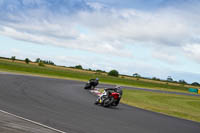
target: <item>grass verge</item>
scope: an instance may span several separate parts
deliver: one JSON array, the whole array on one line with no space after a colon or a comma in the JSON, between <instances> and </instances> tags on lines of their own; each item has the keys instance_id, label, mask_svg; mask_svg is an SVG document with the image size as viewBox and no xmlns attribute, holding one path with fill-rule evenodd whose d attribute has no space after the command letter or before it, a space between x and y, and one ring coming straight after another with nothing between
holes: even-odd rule
<instances>
[{"instance_id":1,"label":"grass verge","mask_svg":"<svg viewBox=\"0 0 200 133\"><path fill-rule=\"evenodd\" d=\"M200 97L187 96L171 94L167 94L152 92L148 92L140 90L130 90L124 89L123 94L123 96L121 102L129 105L148 110L161 113L164 114L190 120L198 122L200 122Z\"/></svg>"}]
</instances>

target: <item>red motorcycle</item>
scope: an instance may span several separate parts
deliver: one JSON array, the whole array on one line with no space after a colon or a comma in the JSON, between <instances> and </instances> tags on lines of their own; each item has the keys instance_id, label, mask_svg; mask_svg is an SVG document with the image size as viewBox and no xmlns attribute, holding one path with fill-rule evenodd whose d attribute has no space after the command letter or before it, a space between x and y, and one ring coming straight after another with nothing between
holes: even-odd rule
<instances>
[{"instance_id":1,"label":"red motorcycle","mask_svg":"<svg viewBox=\"0 0 200 133\"><path fill-rule=\"evenodd\" d=\"M116 106L119 104L122 94L122 90L118 90L117 88L108 88L103 90L105 91L102 93L103 94L99 96L95 102L96 105L99 104L105 107Z\"/></svg>"}]
</instances>

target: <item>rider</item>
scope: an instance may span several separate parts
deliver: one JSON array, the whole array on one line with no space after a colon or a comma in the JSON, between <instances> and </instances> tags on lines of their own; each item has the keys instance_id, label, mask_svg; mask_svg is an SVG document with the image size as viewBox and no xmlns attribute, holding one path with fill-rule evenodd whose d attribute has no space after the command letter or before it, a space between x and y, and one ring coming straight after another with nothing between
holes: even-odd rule
<instances>
[{"instance_id":1,"label":"rider","mask_svg":"<svg viewBox=\"0 0 200 133\"><path fill-rule=\"evenodd\" d=\"M105 88L103 93L98 97L95 103L96 104L98 104L98 101L103 97L108 97L112 92L113 91L119 93L120 93L120 98L122 95L122 91L120 86L116 86L115 88Z\"/></svg>"},{"instance_id":2,"label":"rider","mask_svg":"<svg viewBox=\"0 0 200 133\"><path fill-rule=\"evenodd\" d=\"M116 92L120 93L121 97L123 93L121 87L120 86L116 86L116 88L115 86Z\"/></svg>"},{"instance_id":3,"label":"rider","mask_svg":"<svg viewBox=\"0 0 200 133\"><path fill-rule=\"evenodd\" d=\"M95 79L90 79L89 82L91 86L91 89L94 89L99 83L99 79L97 78Z\"/></svg>"}]
</instances>

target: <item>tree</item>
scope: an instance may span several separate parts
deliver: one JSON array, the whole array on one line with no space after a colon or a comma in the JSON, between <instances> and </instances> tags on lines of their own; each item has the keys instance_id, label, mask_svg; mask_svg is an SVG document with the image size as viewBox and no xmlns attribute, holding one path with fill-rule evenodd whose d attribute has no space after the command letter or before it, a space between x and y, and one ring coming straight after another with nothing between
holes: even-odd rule
<instances>
[{"instance_id":1,"label":"tree","mask_svg":"<svg viewBox=\"0 0 200 133\"><path fill-rule=\"evenodd\" d=\"M25 60L26 64L29 64L30 61L27 57Z\"/></svg>"},{"instance_id":2,"label":"tree","mask_svg":"<svg viewBox=\"0 0 200 133\"><path fill-rule=\"evenodd\" d=\"M40 57L39 59L38 57L35 62L38 63L41 61Z\"/></svg>"},{"instance_id":3,"label":"tree","mask_svg":"<svg viewBox=\"0 0 200 133\"><path fill-rule=\"evenodd\" d=\"M179 80L179 83L183 84L187 84L188 83L184 80Z\"/></svg>"},{"instance_id":4,"label":"tree","mask_svg":"<svg viewBox=\"0 0 200 133\"><path fill-rule=\"evenodd\" d=\"M198 82L194 82L190 85L199 86L200 86L200 84Z\"/></svg>"},{"instance_id":5,"label":"tree","mask_svg":"<svg viewBox=\"0 0 200 133\"><path fill-rule=\"evenodd\" d=\"M16 59L16 56L12 56L11 59L13 63Z\"/></svg>"},{"instance_id":6,"label":"tree","mask_svg":"<svg viewBox=\"0 0 200 133\"><path fill-rule=\"evenodd\" d=\"M37 58L35 62L38 63L43 62L44 64L55 65L53 61L49 60L43 60L39 58Z\"/></svg>"},{"instance_id":7,"label":"tree","mask_svg":"<svg viewBox=\"0 0 200 133\"><path fill-rule=\"evenodd\" d=\"M156 80L160 81L160 79L155 77L153 77L152 80Z\"/></svg>"},{"instance_id":8,"label":"tree","mask_svg":"<svg viewBox=\"0 0 200 133\"><path fill-rule=\"evenodd\" d=\"M134 73L133 76L134 77L141 77L138 73Z\"/></svg>"},{"instance_id":9,"label":"tree","mask_svg":"<svg viewBox=\"0 0 200 133\"><path fill-rule=\"evenodd\" d=\"M55 65L54 62L49 60L49 64L51 65Z\"/></svg>"},{"instance_id":10,"label":"tree","mask_svg":"<svg viewBox=\"0 0 200 133\"><path fill-rule=\"evenodd\" d=\"M74 67L78 69L83 69L81 65L77 65L77 66Z\"/></svg>"},{"instance_id":11,"label":"tree","mask_svg":"<svg viewBox=\"0 0 200 133\"><path fill-rule=\"evenodd\" d=\"M167 81L172 82L173 80L171 76L168 76L167 79Z\"/></svg>"},{"instance_id":12,"label":"tree","mask_svg":"<svg viewBox=\"0 0 200 133\"><path fill-rule=\"evenodd\" d=\"M119 72L116 70L111 70L108 74L109 76L113 76L118 77L119 76Z\"/></svg>"},{"instance_id":13,"label":"tree","mask_svg":"<svg viewBox=\"0 0 200 133\"><path fill-rule=\"evenodd\" d=\"M107 71L99 70L100 69L96 70L96 72L105 73Z\"/></svg>"}]
</instances>

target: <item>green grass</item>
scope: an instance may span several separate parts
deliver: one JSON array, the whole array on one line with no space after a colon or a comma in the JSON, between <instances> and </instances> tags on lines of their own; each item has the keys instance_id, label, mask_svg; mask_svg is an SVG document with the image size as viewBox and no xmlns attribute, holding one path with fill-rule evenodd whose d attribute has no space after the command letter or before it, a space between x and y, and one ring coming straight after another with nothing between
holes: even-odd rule
<instances>
[{"instance_id":1,"label":"green grass","mask_svg":"<svg viewBox=\"0 0 200 133\"><path fill-rule=\"evenodd\" d=\"M189 96L170 94L166 94L153 92L149 92L140 90L130 90L124 89L123 97L122 98L121 102L129 105L148 110L177 117L195 121L200 122L200 97Z\"/></svg>"},{"instance_id":2,"label":"green grass","mask_svg":"<svg viewBox=\"0 0 200 133\"><path fill-rule=\"evenodd\" d=\"M83 72L69 70L52 68L50 67L41 67L37 65L27 64L20 63L7 61L5 60L0 60L0 70L7 71L11 71L25 73L42 75L56 77L65 78L76 79L85 81L91 78L95 78L98 77L102 83L107 83L114 84L131 86L147 88L161 89L174 91L178 91L187 92L188 88L181 85L172 85L159 83L147 82L138 80L134 80L130 79L120 78L109 76L108 76L101 74L98 73L98 74Z\"/></svg>"}]
</instances>

